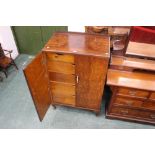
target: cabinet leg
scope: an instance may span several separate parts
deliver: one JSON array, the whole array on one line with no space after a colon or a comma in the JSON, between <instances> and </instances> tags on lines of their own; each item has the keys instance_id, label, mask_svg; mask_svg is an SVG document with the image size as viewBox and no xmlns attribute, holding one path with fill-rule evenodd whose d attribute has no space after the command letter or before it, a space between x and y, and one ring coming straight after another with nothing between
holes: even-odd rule
<instances>
[{"instance_id":1,"label":"cabinet leg","mask_svg":"<svg viewBox=\"0 0 155 155\"><path fill-rule=\"evenodd\" d=\"M100 112L101 111L97 111L95 112L96 116L99 116Z\"/></svg>"},{"instance_id":2,"label":"cabinet leg","mask_svg":"<svg viewBox=\"0 0 155 155\"><path fill-rule=\"evenodd\" d=\"M56 109L56 106L54 105L51 106L55 109Z\"/></svg>"}]
</instances>

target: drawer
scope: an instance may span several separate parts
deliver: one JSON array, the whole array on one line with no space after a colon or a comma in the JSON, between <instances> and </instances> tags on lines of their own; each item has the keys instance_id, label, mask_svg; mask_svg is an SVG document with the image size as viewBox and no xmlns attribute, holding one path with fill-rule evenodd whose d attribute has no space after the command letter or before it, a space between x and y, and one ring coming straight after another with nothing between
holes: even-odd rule
<instances>
[{"instance_id":1,"label":"drawer","mask_svg":"<svg viewBox=\"0 0 155 155\"><path fill-rule=\"evenodd\" d=\"M49 72L49 77L50 81L62 82L65 83L71 84L75 84L75 75L64 74L60 73L53 72Z\"/></svg>"},{"instance_id":2,"label":"drawer","mask_svg":"<svg viewBox=\"0 0 155 155\"><path fill-rule=\"evenodd\" d=\"M75 65L68 63L57 61L48 61L47 65L48 67L48 71L50 72L54 72L66 74L75 74Z\"/></svg>"},{"instance_id":3,"label":"drawer","mask_svg":"<svg viewBox=\"0 0 155 155\"><path fill-rule=\"evenodd\" d=\"M155 92L153 92L152 94L151 92L150 98L151 100L155 100Z\"/></svg>"},{"instance_id":4,"label":"drawer","mask_svg":"<svg viewBox=\"0 0 155 155\"><path fill-rule=\"evenodd\" d=\"M155 110L155 102L151 101L146 101L146 102L142 104L142 107L150 110Z\"/></svg>"},{"instance_id":5,"label":"drawer","mask_svg":"<svg viewBox=\"0 0 155 155\"><path fill-rule=\"evenodd\" d=\"M52 94L54 97L54 95L58 96L56 95L61 96L59 95L66 96L71 96L75 95L75 86L70 84L65 84L54 82L50 82Z\"/></svg>"},{"instance_id":6,"label":"drawer","mask_svg":"<svg viewBox=\"0 0 155 155\"><path fill-rule=\"evenodd\" d=\"M132 116L136 117L138 114L138 110L135 110L121 107L117 107L113 106L111 109L110 113L117 114L115 115L128 116Z\"/></svg>"},{"instance_id":7,"label":"drawer","mask_svg":"<svg viewBox=\"0 0 155 155\"><path fill-rule=\"evenodd\" d=\"M122 106L138 107L141 107L143 103L143 101L135 100L137 99L124 98L120 97L116 97L116 98L113 104L115 105Z\"/></svg>"},{"instance_id":8,"label":"drawer","mask_svg":"<svg viewBox=\"0 0 155 155\"><path fill-rule=\"evenodd\" d=\"M47 55L47 60L50 61L60 61L70 63L74 63L74 56L72 55L57 53L49 53L45 54Z\"/></svg>"},{"instance_id":9,"label":"drawer","mask_svg":"<svg viewBox=\"0 0 155 155\"><path fill-rule=\"evenodd\" d=\"M131 118L135 118L139 119L148 120L155 121L155 112L154 112L139 110L124 108L116 107L112 107L111 112L112 113L116 115L122 116L130 119Z\"/></svg>"},{"instance_id":10,"label":"drawer","mask_svg":"<svg viewBox=\"0 0 155 155\"><path fill-rule=\"evenodd\" d=\"M135 89L123 88L119 88L118 90L118 94L123 95L131 96L136 97L140 97L147 98L149 94L149 92L147 91L139 90Z\"/></svg>"},{"instance_id":11,"label":"drawer","mask_svg":"<svg viewBox=\"0 0 155 155\"><path fill-rule=\"evenodd\" d=\"M75 96L53 96L53 101L57 103L60 103L74 106L75 104Z\"/></svg>"}]
</instances>

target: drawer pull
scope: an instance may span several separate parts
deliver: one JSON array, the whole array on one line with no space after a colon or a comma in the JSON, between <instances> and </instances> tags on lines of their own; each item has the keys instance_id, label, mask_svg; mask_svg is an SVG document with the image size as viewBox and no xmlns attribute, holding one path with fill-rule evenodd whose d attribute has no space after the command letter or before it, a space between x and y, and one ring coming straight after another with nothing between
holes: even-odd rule
<instances>
[{"instance_id":1,"label":"drawer pull","mask_svg":"<svg viewBox=\"0 0 155 155\"><path fill-rule=\"evenodd\" d=\"M129 107L130 106L133 104L133 101L126 101L126 103Z\"/></svg>"},{"instance_id":2,"label":"drawer pull","mask_svg":"<svg viewBox=\"0 0 155 155\"><path fill-rule=\"evenodd\" d=\"M64 55L61 53L55 53L58 55Z\"/></svg>"},{"instance_id":3,"label":"drawer pull","mask_svg":"<svg viewBox=\"0 0 155 155\"><path fill-rule=\"evenodd\" d=\"M128 110L121 110L121 113L126 114L128 114Z\"/></svg>"},{"instance_id":4,"label":"drawer pull","mask_svg":"<svg viewBox=\"0 0 155 155\"><path fill-rule=\"evenodd\" d=\"M149 116L153 119L155 119L155 115L154 116L153 114Z\"/></svg>"},{"instance_id":5,"label":"drawer pull","mask_svg":"<svg viewBox=\"0 0 155 155\"><path fill-rule=\"evenodd\" d=\"M136 91L129 91L130 96L131 95L135 95L136 93Z\"/></svg>"}]
</instances>

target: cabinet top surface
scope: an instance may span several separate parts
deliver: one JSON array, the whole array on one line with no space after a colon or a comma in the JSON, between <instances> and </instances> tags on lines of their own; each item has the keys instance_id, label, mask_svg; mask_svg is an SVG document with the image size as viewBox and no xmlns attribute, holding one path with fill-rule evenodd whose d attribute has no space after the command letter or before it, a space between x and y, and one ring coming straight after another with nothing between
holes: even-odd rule
<instances>
[{"instance_id":1,"label":"cabinet top surface","mask_svg":"<svg viewBox=\"0 0 155 155\"><path fill-rule=\"evenodd\" d=\"M119 86L133 88L146 90L155 91L155 74L142 73L136 72L119 71L119 70L108 69L107 79L107 83L108 85Z\"/></svg>"},{"instance_id":2,"label":"cabinet top surface","mask_svg":"<svg viewBox=\"0 0 155 155\"><path fill-rule=\"evenodd\" d=\"M56 33L52 36L43 49L43 51L50 52L70 53L85 55L90 55L104 57L110 57L110 40L109 36L105 35L106 36L101 35L89 34L85 33L71 32L59 32L57 33Z\"/></svg>"}]
</instances>

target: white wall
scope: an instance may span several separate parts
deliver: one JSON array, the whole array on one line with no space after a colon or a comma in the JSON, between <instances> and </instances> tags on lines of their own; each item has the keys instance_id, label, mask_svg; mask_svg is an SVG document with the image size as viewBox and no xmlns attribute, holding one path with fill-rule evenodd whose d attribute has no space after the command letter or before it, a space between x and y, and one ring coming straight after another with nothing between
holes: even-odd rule
<instances>
[{"instance_id":1,"label":"white wall","mask_svg":"<svg viewBox=\"0 0 155 155\"><path fill-rule=\"evenodd\" d=\"M77 32L85 32L85 26L68 26L68 31Z\"/></svg>"},{"instance_id":2,"label":"white wall","mask_svg":"<svg viewBox=\"0 0 155 155\"><path fill-rule=\"evenodd\" d=\"M15 43L15 42L12 31L11 32L11 27L9 26L0 26L0 42L3 48L3 49L12 50L13 50L12 57L14 59L19 55L16 44Z\"/></svg>"}]
</instances>

